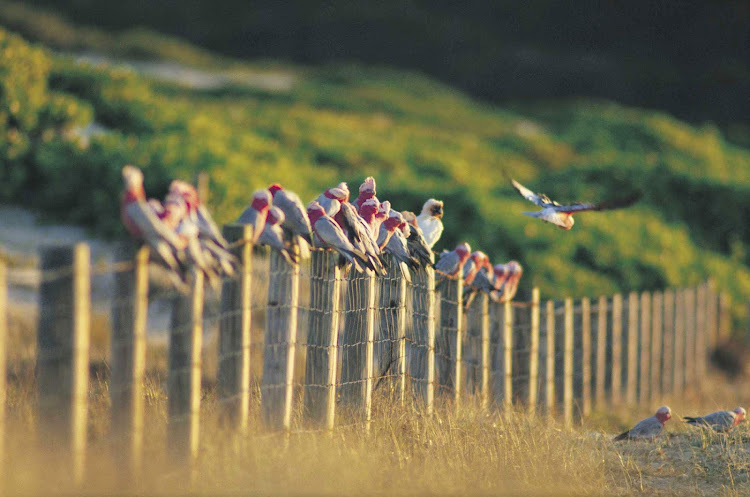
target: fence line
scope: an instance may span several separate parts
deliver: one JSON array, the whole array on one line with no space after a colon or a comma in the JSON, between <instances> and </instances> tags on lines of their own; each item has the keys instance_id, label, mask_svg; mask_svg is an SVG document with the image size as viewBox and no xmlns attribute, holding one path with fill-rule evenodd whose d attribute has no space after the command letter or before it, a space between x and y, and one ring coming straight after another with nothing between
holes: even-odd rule
<instances>
[{"instance_id":1,"label":"fence line","mask_svg":"<svg viewBox=\"0 0 750 497\"><path fill-rule=\"evenodd\" d=\"M460 407L472 395L483 409L508 409L520 402L532 415L542 408L550 417L561 411L565 427L610 403L652 404L663 395L680 394L686 388L700 388L711 348L727 337L729 301L710 281L695 288L629 294L626 302L621 296L547 301L542 309L539 289L533 288L531 303L494 302L485 294L472 295L465 310L463 282L448 278L436 282L432 268L416 271L409 282L396 261L388 257L386 277L344 271L337 255L327 250L313 249L309 263L291 264L276 253L260 257L249 244L237 243L251 238L248 227L228 226L223 230L241 264L237 277L225 279L218 291L204 286L202 272L191 272L186 295L160 287L147 249L125 248L107 273L101 264L93 272L88 246L46 248L41 257L37 366L40 441L52 440L70 454L70 473L77 482L85 478L89 373L89 340L92 315L92 281L106 274L113 277L115 294L108 307L112 322L110 391L111 439L124 477L137 478L143 466L144 380L150 304L163 301L170 310L167 383L168 413L167 439L173 459L191 468L199 455L201 388L207 343L215 339L217 395L221 423L240 434L247 433L254 403L268 432L304 433L357 424L367 427L384 398L403 404L414 400L418 409L430 416L438 402ZM0 370L6 370L7 274L0 260ZM5 375L0 375L0 402L5 403ZM0 408L0 448L5 428Z\"/></svg>"}]
</instances>

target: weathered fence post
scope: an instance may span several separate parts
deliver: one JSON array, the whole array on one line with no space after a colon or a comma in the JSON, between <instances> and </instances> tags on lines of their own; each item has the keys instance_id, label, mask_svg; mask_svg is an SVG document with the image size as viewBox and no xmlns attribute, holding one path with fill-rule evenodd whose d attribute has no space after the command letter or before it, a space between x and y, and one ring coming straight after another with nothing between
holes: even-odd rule
<instances>
[{"instance_id":1,"label":"weathered fence post","mask_svg":"<svg viewBox=\"0 0 750 497\"><path fill-rule=\"evenodd\" d=\"M271 251L270 255L263 372L261 389L263 418L266 424L273 429L290 430L293 398L294 361L296 348L299 294L299 279L300 269L298 264L290 264L276 251Z\"/></svg>"},{"instance_id":2,"label":"weathered fence post","mask_svg":"<svg viewBox=\"0 0 750 497\"><path fill-rule=\"evenodd\" d=\"M685 295L683 289L679 289L675 292L674 315L674 342L673 381L673 389L674 393L679 394L684 391L685 379L685 375L683 369L684 365L685 353Z\"/></svg>"},{"instance_id":3,"label":"weathered fence post","mask_svg":"<svg viewBox=\"0 0 750 497\"><path fill-rule=\"evenodd\" d=\"M8 298L7 267L3 251L0 249L0 481L6 481L6 455L5 451L6 429L6 404L7 396L6 391L7 383L7 338L8 328L7 324L8 316ZM3 491L3 484L0 482L0 491Z\"/></svg>"},{"instance_id":4,"label":"weathered fence post","mask_svg":"<svg viewBox=\"0 0 750 497\"><path fill-rule=\"evenodd\" d=\"M706 291L705 284L701 283L697 288L695 305L696 309L695 357L695 364L696 374L695 385L701 390L704 379L705 367L707 356L706 343L708 342L706 338Z\"/></svg>"},{"instance_id":5,"label":"weathered fence post","mask_svg":"<svg viewBox=\"0 0 750 497\"><path fill-rule=\"evenodd\" d=\"M530 321L530 343L529 378L528 408L530 413L536 413L539 385L538 377L539 367L539 351L540 319L540 293L539 288L535 287L532 290L531 312Z\"/></svg>"},{"instance_id":6,"label":"weathered fence post","mask_svg":"<svg viewBox=\"0 0 750 497\"><path fill-rule=\"evenodd\" d=\"M668 289L664 291L663 298L663 356L661 374L661 388L663 393L669 394L673 393L673 374L674 352L674 343L675 331L674 314L675 296L673 291Z\"/></svg>"},{"instance_id":7,"label":"weathered fence post","mask_svg":"<svg viewBox=\"0 0 750 497\"><path fill-rule=\"evenodd\" d=\"M480 384L481 406L484 410L489 407L490 393L490 374L491 366L490 343L489 299L488 295L483 292L476 298L481 301L479 306L481 317L480 328L481 348L480 361L481 379Z\"/></svg>"},{"instance_id":8,"label":"weathered fence post","mask_svg":"<svg viewBox=\"0 0 750 497\"><path fill-rule=\"evenodd\" d=\"M634 406L636 402L638 386L638 296L636 292L630 292L628 300L628 315L627 370L626 401L629 406Z\"/></svg>"},{"instance_id":9,"label":"weathered fence post","mask_svg":"<svg viewBox=\"0 0 750 497\"><path fill-rule=\"evenodd\" d=\"M44 249L42 253L42 283L40 287L40 314L37 339L38 347L37 369L40 436L47 449L58 446L64 447L70 454L71 469L74 481L81 483L84 476L86 453L89 373L89 349L91 313L90 268L90 250L88 245L79 243L71 247L53 247Z\"/></svg>"},{"instance_id":10,"label":"weathered fence post","mask_svg":"<svg viewBox=\"0 0 750 497\"><path fill-rule=\"evenodd\" d=\"M616 294L613 296L612 309L612 343L611 347L612 353L611 376L611 400L614 405L620 404L622 400L622 325L623 303L623 298L621 294Z\"/></svg>"},{"instance_id":11,"label":"weathered fence post","mask_svg":"<svg viewBox=\"0 0 750 497\"><path fill-rule=\"evenodd\" d=\"M571 427L573 420L573 382L574 336L573 303L572 298L568 297L564 299L564 343L563 374L563 411L564 423L566 427Z\"/></svg>"},{"instance_id":12,"label":"weathered fence post","mask_svg":"<svg viewBox=\"0 0 750 497\"><path fill-rule=\"evenodd\" d=\"M412 273L412 303L413 315L411 356L409 369L412 380L412 390L415 397L422 398L429 413L432 409L432 400L434 396L434 376L435 360L434 356L435 352L435 280L434 271L430 268L420 268ZM444 292L452 282L448 280L441 283ZM440 347L447 346L443 342ZM430 374L433 379L431 385Z\"/></svg>"},{"instance_id":13,"label":"weathered fence post","mask_svg":"<svg viewBox=\"0 0 750 497\"><path fill-rule=\"evenodd\" d=\"M556 368L555 353L556 349L555 338L556 327L555 326L555 312L553 300L547 300L546 305L546 340L545 363L545 405L548 415L554 415L555 409L555 366Z\"/></svg>"},{"instance_id":14,"label":"weathered fence post","mask_svg":"<svg viewBox=\"0 0 750 497\"><path fill-rule=\"evenodd\" d=\"M663 331L662 321L663 311L663 298L661 292L655 292L652 296L651 350L650 389L650 400L657 401L661 396L661 389L660 378L662 370L662 353Z\"/></svg>"},{"instance_id":15,"label":"weathered fence post","mask_svg":"<svg viewBox=\"0 0 750 497\"><path fill-rule=\"evenodd\" d=\"M717 320L718 316L717 308L718 300L716 289L716 283L714 279L709 279L707 285L707 293L706 297L707 301L707 326L708 346L711 351L717 346L718 338L717 336L718 332Z\"/></svg>"},{"instance_id":16,"label":"weathered fence post","mask_svg":"<svg viewBox=\"0 0 750 497\"><path fill-rule=\"evenodd\" d=\"M719 296L719 316L718 341L720 343L729 339L731 330L731 301L730 297L726 292L722 291Z\"/></svg>"},{"instance_id":17,"label":"weathered fence post","mask_svg":"<svg viewBox=\"0 0 750 497\"><path fill-rule=\"evenodd\" d=\"M582 415L587 418L591 413L591 309L590 300L587 296L581 299L582 315L582 332L581 336L582 362Z\"/></svg>"},{"instance_id":18,"label":"weathered fence post","mask_svg":"<svg viewBox=\"0 0 750 497\"><path fill-rule=\"evenodd\" d=\"M596 368L595 391L595 405L600 409L605 405L606 385L606 366L607 322L607 307L608 305L606 296L600 296L598 300L597 311L597 326L596 349Z\"/></svg>"},{"instance_id":19,"label":"weathered fence post","mask_svg":"<svg viewBox=\"0 0 750 497\"><path fill-rule=\"evenodd\" d=\"M511 300L505 300L503 309L504 310L502 350L503 356L503 408L508 409L512 408L513 396L512 357L513 355L513 310Z\"/></svg>"},{"instance_id":20,"label":"weathered fence post","mask_svg":"<svg viewBox=\"0 0 750 497\"><path fill-rule=\"evenodd\" d=\"M218 364L218 393L223 414L229 422L241 433L247 432L250 400L250 373L251 325L252 261L252 247L253 229L251 225L226 225L223 229L223 234L227 241L235 247L231 251L240 262L239 274L234 279L224 279L221 295L221 317L219 325Z\"/></svg>"},{"instance_id":21,"label":"weathered fence post","mask_svg":"<svg viewBox=\"0 0 750 497\"><path fill-rule=\"evenodd\" d=\"M333 429L335 421L336 385L341 280L342 276L337 253L330 250L319 250L312 250L311 260L310 306L307 355L305 377L305 411L314 423L323 424L328 430Z\"/></svg>"},{"instance_id":22,"label":"weathered fence post","mask_svg":"<svg viewBox=\"0 0 750 497\"><path fill-rule=\"evenodd\" d=\"M406 379L406 280L397 260L392 255L387 255L386 260L387 275L379 279L379 326L376 330L375 346L375 353L379 383L384 382L389 386L396 385L401 403L405 403ZM392 381L390 377L395 377L397 381Z\"/></svg>"},{"instance_id":23,"label":"weathered fence post","mask_svg":"<svg viewBox=\"0 0 750 497\"><path fill-rule=\"evenodd\" d=\"M427 372L425 396L426 411L427 415L432 415L434 407L435 388L436 384L435 353L435 333L436 319L435 314L436 310L435 291L435 278L434 269L427 267L425 270L426 278L425 282L427 299L427 313L426 317L427 343Z\"/></svg>"},{"instance_id":24,"label":"weathered fence post","mask_svg":"<svg viewBox=\"0 0 750 497\"><path fill-rule=\"evenodd\" d=\"M695 353L695 288L687 288L684 290L685 294L684 310L685 308L685 358L683 364L685 368L685 386L693 390L696 382Z\"/></svg>"},{"instance_id":25,"label":"weathered fence post","mask_svg":"<svg viewBox=\"0 0 750 497\"><path fill-rule=\"evenodd\" d=\"M197 459L199 446L199 431L201 372L201 356L203 325L204 285L204 274L198 269L193 269L191 273L192 279L190 295L176 297L172 311L169 344L169 365L167 390L168 400L168 424L167 441L177 464L187 463L192 470ZM191 478L195 475L191 472Z\"/></svg>"},{"instance_id":26,"label":"weathered fence post","mask_svg":"<svg viewBox=\"0 0 750 497\"><path fill-rule=\"evenodd\" d=\"M481 339L483 319L482 299L480 295L476 295L465 310L466 323L464 337L464 341L462 353L464 359L465 369L465 377L464 382L466 395L471 395L477 393L481 393Z\"/></svg>"},{"instance_id":27,"label":"weathered fence post","mask_svg":"<svg viewBox=\"0 0 750 497\"><path fill-rule=\"evenodd\" d=\"M438 387L448 392L452 391L454 400L457 404L460 398L462 377L461 376L462 347L464 323L463 312L463 284L462 279L452 279L446 278L441 281L439 290L440 300L440 325L436 338L436 362Z\"/></svg>"},{"instance_id":28,"label":"weathered fence post","mask_svg":"<svg viewBox=\"0 0 750 497\"><path fill-rule=\"evenodd\" d=\"M111 431L116 440L114 451L119 463L123 465L122 477L128 481L136 480L141 471L143 444L144 404L143 377L145 370L146 348L146 333L149 283L148 278L149 248L144 246L137 250L134 255L132 244L122 248L121 259L134 261L134 269L115 273L116 297L112 312L111 363L110 397L111 403Z\"/></svg>"},{"instance_id":29,"label":"weathered fence post","mask_svg":"<svg viewBox=\"0 0 750 497\"><path fill-rule=\"evenodd\" d=\"M640 371L639 376L639 393L638 398L641 403L650 399L649 391L650 381L650 364L651 356L650 352L651 338L650 330L651 318L650 299L651 295L647 292L642 292L640 299L640 329L639 352L640 363L639 366Z\"/></svg>"}]
</instances>

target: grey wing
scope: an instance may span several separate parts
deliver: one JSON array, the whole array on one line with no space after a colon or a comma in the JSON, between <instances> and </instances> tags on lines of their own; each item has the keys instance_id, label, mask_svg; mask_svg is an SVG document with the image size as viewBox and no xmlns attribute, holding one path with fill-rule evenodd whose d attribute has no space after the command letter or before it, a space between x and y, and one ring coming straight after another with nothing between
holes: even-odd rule
<instances>
[{"instance_id":1,"label":"grey wing","mask_svg":"<svg viewBox=\"0 0 750 497\"><path fill-rule=\"evenodd\" d=\"M658 436L662 430L662 424L654 417L650 417L641 421L632 428L629 432L631 438L640 438L649 439Z\"/></svg>"},{"instance_id":2,"label":"grey wing","mask_svg":"<svg viewBox=\"0 0 750 497\"><path fill-rule=\"evenodd\" d=\"M435 265L435 269L439 272L448 275L452 275L458 270L458 266L460 261L458 254L454 251L452 252L443 252L440 256L439 260Z\"/></svg>"},{"instance_id":3,"label":"grey wing","mask_svg":"<svg viewBox=\"0 0 750 497\"><path fill-rule=\"evenodd\" d=\"M723 431L727 430L733 426L735 418L731 412L727 411L719 411L707 415L702 418L706 423L717 431Z\"/></svg>"},{"instance_id":4,"label":"grey wing","mask_svg":"<svg viewBox=\"0 0 750 497\"><path fill-rule=\"evenodd\" d=\"M464 279L467 278L474 269L476 266L476 264L473 259L469 259L467 263L465 264L464 264L462 276Z\"/></svg>"},{"instance_id":5,"label":"grey wing","mask_svg":"<svg viewBox=\"0 0 750 497\"><path fill-rule=\"evenodd\" d=\"M143 235L144 239L150 243L157 243L158 240L162 240L174 249L178 251L182 244L177 234L162 222L145 201L131 202L126 208L126 212L129 218L136 224Z\"/></svg>"},{"instance_id":6,"label":"grey wing","mask_svg":"<svg viewBox=\"0 0 750 497\"><path fill-rule=\"evenodd\" d=\"M200 231L200 235L211 240L221 247L226 249L228 247L228 243L221 233L218 227L214 221L209 211L202 205L197 208L198 226Z\"/></svg>"},{"instance_id":7,"label":"grey wing","mask_svg":"<svg viewBox=\"0 0 750 497\"><path fill-rule=\"evenodd\" d=\"M521 196L535 204L541 207L545 207L549 206L552 202L546 196L542 194L538 194L533 192L519 183L515 180L511 179L512 184L514 188L518 191Z\"/></svg>"},{"instance_id":8,"label":"grey wing","mask_svg":"<svg viewBox=\"0 0 750 497\"><path fill-rule=\"evenodd\" d=\"M295 193L279 190L274 197L274 205L278 206L284 213L286 217L283 225L287 227L294 233L305 235L309 237L311 233L311 225L303 204L299 198Z\"/></svg>"},{"instance_id":9,"label":"grey wing","mask_svg":"<svg viewBox=\"0 0 750 497\"><path fill-rule=\"evenodd\" d=\"M241 224L249 224L254 225L258 213L259 212L251 207L247 207L240 215L236 221L236 223Z\"/></svg>"},{"instance_id":10,"label":"grey wing","mask_svg":"<svg viewBox=\"0 0 750 497\"><path fill-rule=\"evenodd\" d=\"M487 272L483 270L480 270L475 277L473 283L472 281L472 286L477 289L489 293L495 289L493 282L489 278Z\"/></svg>"},{"instance_id":11,"label":"grey wing","mask_svg":"<svg viewBox=\"0 0 750 497\"><path fill-rule=\"evenodd\" d=\"M318 237L326 244L332 247L338 248L354 252L355 248L345 235L342 229L336 222L329 218L324 217L318 220L315 225L315 230Z\"/></svg>"},{"instance_id":12,"label":"grey wing","mask_svg":"<svg viewBox=\"0 0 750 497\"><path fill-rule=\"evenodd\" d=\"M610 210L628 207L634 204L641 199L642 195L640 192L629 196L617 198L612 200L599 203L574 203L566 205L555 205L554 209L559 212L573 213L587 211L599 211Z\"/></svg>"}]
</instances>

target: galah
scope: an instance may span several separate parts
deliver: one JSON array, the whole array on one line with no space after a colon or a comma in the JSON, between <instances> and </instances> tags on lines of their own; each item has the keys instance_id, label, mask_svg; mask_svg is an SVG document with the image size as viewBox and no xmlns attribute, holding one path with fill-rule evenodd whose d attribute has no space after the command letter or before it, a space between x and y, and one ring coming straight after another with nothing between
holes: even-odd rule
<instances>
[{"instance_id":1,"label":"galah","mask_svg":"<svg viewBox=\"0 0 750 497\"><path fill-rule=\"evenodd\" d=\"M146 201L143 185L143 173L136 167L127 165L122 168L122 175L124 182L124 190L121 198L120 209L121 220L132 237L148 244L151 248L171 270L170 277L174 281L179 280L179 284L184 284L181 275L181 263L187 259L184 252L185 242L176 234L175 229L167 226L159 217L155 209L156 205ZM161 213L165 210L160 205Z\"/></svg>"},{"instance_id":2,"label":"galah","mask_svg":"<svg viewBox=\"0 0 750 497\"><path fill-rule=\"evenodd\" d=\"M574 224L573 214L586 211L600 211L617 209L631 206L641 198L642 194L640 193L603 202L597 204L591 203L584 203L578 202L562 205L557 202L553 201L543 194L533 192L514 180L511 180L514 188L518 191L521 196L542 208L542 210L534 212L523 212L524 215L537 218L541 220L555 225L564 230L570 230Z\"/></svg>"},{"instance_id":3,"label":"galah","mask_svg":"<svg viewBox=\"0 0 750 497\"><path fill-rule=\"evenodd\" d=\"M340 203L340 209L334 219L342 228L345 234L355 248L366 254L370 264L374 271L381 275L385 275L387 272L381 259L381 250L377 243L369 225L366 222L358 213L355 207L349 202L344 201Z\"/></svg>"},{"instance_id":4,"label":"galah","mask_svg":"<svg viewBox=\"0 0 750 497\"><path fill-rule=\"evenodd\" d=\"M481 268L486 267L489 261L489 259L485 253L480 251L476 251L471 254L469 259L465 265L464 264L463 273L464 285L471 285L475 277Z\"/></svg>"},{"instance_id":5,"label":"galah","mask_svg":"<svg viewBox=\"0 0 750 497\"><path fill-rule=\"evenodd\" d=\"M372 233L379 234L380 232L380 227L385 220L388 219L391 209L391 205L389 201L384 201L379 204L377 213L375 217L375 225Z\"/></svg>"},{"instance_id":6,"label":"galah","mask_svg":"<svg viewBox=\"0 0 750 497\"><path fill-rule=\"evenodd\" d=\"M435 265L435 271L444 278L455 278L462 274L463 266L470 257L471 249L470 245L464 241L456 247L452 252L445 251L441 253Z\"/></svg>"},{"instance_id":7,"label":"galah","mask_svg":"<svg viewBox=\"0 0 750 497\"><path fill-rule=\"evenodd\" d=\"M402 231L402 225L406 224L401 214L396 211L391 211L389 219L384 223L383 227L388 223L390 219L395 219L398 223L395 230L389 238L385 246L384 251L392 255L402 266L402 272L409 282L411 279L408 270L405 270L406 267L416 270L419 266L419 261L410 254L408 248L407 241Z\"/></svg>"},{"instance_id":8,"label":"galah","mask_svg":"<svg viewBox=\"0 0 750 497\"><path fill-rule=\"evenodd\" d=\"M430 249L432 249L440 238L443 231L443 224L441 220L443 216L443 202L435 199L428 199L425 203L420 214L417 218L417 222Z\"/></svg>"},{"instance_id":9,"label":"galah","mask_svg":"<svg viewBox=\"0 0 750 497\"><path fill-rule=\"evenodd\" d=\"M288 250L284 241L284 234L281 227L285 220L285 214L278 206L274 205L269 209L265 225L258 239L258 243L268 246L280 253L289 264L293 264L296 262Z\"/></svg>"},{"instance_id":10,"label":"galah","mask_svg":"<svg viewBox=\"0 0 750 497\"><path fill-rule=\"evenodd\" d=\"M375 235L379 233L379 229L380 223L376 219L380 205L379 200L372 198L367 200L360 206L358 210L360 217L367 223L370 228L372 233Z\"/></svg>"},{"instance_id":11,"label":"galah","mask_svg":"<svg viewBox=\"0 0 750 497\"><path fill-rule=\"evenodd\" d=\"M467 309L470 306L476 296L480 292L484 292L491 295L493 291L497 291L496 284L497 279L495 271L489 260L489 258L485 255L482 261L482 265L476 273L472 282L465 286L463 300ZM464 273L467 270L465 266Z\"/></svg>"},{"instance_id":12,"label":"galah","mask_svg":"<svg viewBox=\"0 0 750 497\"><path fill-rule=\"evenodd\" d=\"M419 260L421 265L425 267L432 267L434 264L434 254L428 245L421 230L418 225L416 216L413 212L407 211L402 211L402 215L410 229L407 239L408 248L411 255Z\"/></svg>"},{"instance_id":13,"label":"galah","mask_svg":"<svg viewBox=\"0 0 750 497\"><path fill-rule=\"evenodd\" d=\"M312 228L304 205L299 196L295 193L284 189L278 184L274 184L269 187L269 191L273 198L273 206L277 207L284 213L285 217L281 227L291 234L296 236L300 236L310 244L312 244Z\"/></svg>"},{"instance_id":14,"label":"galah","mask_svg":"<svg viewBox=\"0 0 750 497\"><path fill-rule=\"evenodd\" d=\"M403 221L401 217L396 216L396 211L391 211L388 206L388 218L383 221L380 225L377 241L378 246L383 250L400 225Z\"/></svg>"},{"instance_id":15,"label":"galah","mask_svg":"<svg viewBox=\"0 0 750 497\"><path fill-rule=\"evenodd\" d=\"M340 202L347 201L349 197L349 191L345 183L340 183L339 186L327 189L321 194L320 194L316 200L324 209L326 211L326 215L333 217L337 214L340 208ZM342 184L345 188L340 188Z\"/></svg>"},{"instance_id":16,"label":"galah","mask_svg":"<svg viewBox=\"0 0 750 497\"><path fill-rule=\"evenodd\" d=\"M724 410L715 412L699 417L683 417L687 424L704 428L710 428L718 432L726 432L738 425L746 420L746 409L739 407L732 411Z\"/></svg>"},{"instance_id":17,"label":"galah","mask_svg":"<svg viewBox=\"0 0 750 497\"><path fill-rule=\"evenodd\" d=\"M489 292L490 297L493 301L500 302L506 287L508 280L511 276L511 272L507 265L508 264L496 264L493 268L493 280L492 284L493 288Z\"/></svg>"},{"instance_id":18,"label":"galah","mask_svg":"<svg viewBox=\"0 0 750 497\"><path fill-rule=\"evenodd\" d=\"M357 250L347 238L340 226L329 216L325 212L324 208L316 201L312 201L308 206L307 211L313 229L314 237L314 243L316 246L334 249L347 261L353 265L357 271L363 272L363 266L366 267L369 262L365 254Z\"/></svg>"},{"instance_id":19,"label":"galah","mask_svg":"<svg viewBox=\"0 0 750 497\"><path fill-rule=\"evenodd\" d=\"M376 192L376 183L374 177L367 177L364 181L359 188L359 196L352 202L355 207L359 210L364 202L370 199L375 198Z\"/></svg>"},{"instance_id":20,"label":"galah","mask_svg":"<svg viewBox=\"0 0 750 497\"><path fill-rule=\"evenodd\" d=\"M199 234L201 238L210 240L223 249L228 250L228 243L222 234L218 226L214 221L210 213L206 207L201 201L196 188L191 184L181 180L174 180L170 185L169 192L179 194L185 201L188 209L188 213L199 229Z\"/></svg>"},{"instance_id":21,"label":"galah","mask_svg":"<svg viewBox=\"0 0 750 497\"><path fill-rule=\"evenodd\" d=\"M671 417L671 409L667 406L661 406L656 412L654 416L646 418L638 423L631 429L615 437L613 441L632 440L650 440L655 438L661 434L664 425Z\"/></svg>"},{"instance_id":22,"label":"galah","mask_svg":"<svg viewBox=\"0 0 750 497\"><path fill-rule=\"evenodd\" d=\"M248 224L253 226L253 236L252 243L256 243L262 232L265 225L269 209L272 203L272 197L270 191L265 190L256 190L253 194L251 203L240 215L236 222L239 224Z\"/></svg>"},{"instance_id":23,"label":"galah","mask_svg":"<svg viewBox=\"0 0 750 497\"><path fill-rule=\"evenodd\" d=\"M502 293L499 298L500 303L513 299L517 292L519 282L523 273L523 267L516 261L513 260L505 264L508 274Z\"/></svg>"}]
</instances>

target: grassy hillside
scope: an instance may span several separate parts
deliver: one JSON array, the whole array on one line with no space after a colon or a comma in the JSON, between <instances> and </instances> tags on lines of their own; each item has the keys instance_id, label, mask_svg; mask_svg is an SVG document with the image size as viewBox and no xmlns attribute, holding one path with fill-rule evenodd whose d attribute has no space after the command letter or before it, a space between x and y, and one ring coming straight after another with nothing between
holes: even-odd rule
<instances>
[{"instance_id":1,"label":"grassy hillside","mask_svg":"<svg viewBox=\"0 0 750 497\"><path fill-rule=\"evenodd\" d=\"M211 63L210 54L152 35L142 54L168 60L175 51L183 61L198 53L196 64L221 76L222 84L203 89L151 79L128 69L77 62L2 30L0 43L0 201L19 203L47 212L51 218L85 224L106 236L123 234L116 215L121 165L130 162L145 168L149 195L162 195L170 177L192 179L199 170L211 173L211 206L220 222L234 219L254 190L277 180L307 199L343 178L357 185L365 175L376 175L381 198L390 198L397 208L416 210L428 196L446 200L446 233L438 248L449 247L464 238L499 261L517 257L526 268L525 289L538 284L546 296L593 295L603 292L690 284L712 276L740 301L750 296L750 224L750 151L729 144L713 126L693 127L658 112L624 107L604 101L565 100L500 108L483 104L451 88L414 73L360 66L305 67L242 64L224 59ZM519 215L532 206L511 191L507 175L561 200L591 199L643 190L646 198L632 210L580 216L573 232L564 232Z\"/></svg>"}]
</instances>

